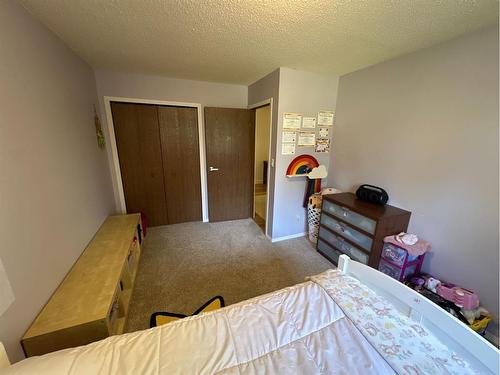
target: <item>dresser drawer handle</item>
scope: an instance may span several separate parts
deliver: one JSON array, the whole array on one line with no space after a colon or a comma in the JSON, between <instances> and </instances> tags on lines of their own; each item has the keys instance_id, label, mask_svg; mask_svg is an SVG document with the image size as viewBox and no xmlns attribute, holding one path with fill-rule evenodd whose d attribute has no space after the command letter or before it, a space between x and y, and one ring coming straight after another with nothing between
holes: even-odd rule
<instances>
[{"instance_id":1,"label":"dresser drawer handle","mask_svg":"<svg viewBox=\"0 0 500 375\"><path fill-rule=\"evenodd\" d=\"M341 207L342 211L343 211L342 214L344 217L347 217L349 213L349 209L344 207Z\"/></svg>"}]
</instances>

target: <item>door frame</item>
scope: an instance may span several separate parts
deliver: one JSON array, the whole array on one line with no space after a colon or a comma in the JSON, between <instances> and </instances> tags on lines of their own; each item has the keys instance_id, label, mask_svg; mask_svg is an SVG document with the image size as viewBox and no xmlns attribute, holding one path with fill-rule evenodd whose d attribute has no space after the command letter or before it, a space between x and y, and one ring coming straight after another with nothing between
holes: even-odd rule
<instances>
[{"instance_id":1,"label":"door frame","mask_svg":"<svg viewBox=\"0 0 500 375\"><path fill-rule=\"evenodd\" d=\"M255 109L269 105L270 107L270 111L269 122L270 120L269 129L269 139L268 162L267 178L266 193L266 208L265 229L265 233L266 237L271 238L269 234L269 222L268 218L269 216L270 202L269 189L270 183L271 169L274 169L274 163L272 163L272 151L273 121L273 98L270 98L254 104L248 106L248 109ZM254 204L253 211L255 214L255 180L254 182L254 191L253 195L254 199ZM255 167L255 154L254 156L254 169ZM254 146L255 148L255 141Z\"/></svg>"},{"instance_id":2,"label":"door frame","mask_svg":"<svg viewBox=\"0 0 500 375\"><path fill-rule=\"evenodd\" d=\"M208 200L207 185L206 162L204 117L202 111L202 105L198 103L154 100L138 98L133 98L110 96L104 96L104 105L106 116L106 125L108 132L108 137L110 142L112 178L116 187L115 191L118 195L119 209L123 214L126 213L126 205L117 148L111 106L111 102L119 102L141 104L147 104L167 106L187 107L196 108L198 116L198 128L199 148L200 170L201 193L202 211L202 218L203 222L208 222Z\"/></svg>"}]
</instances>

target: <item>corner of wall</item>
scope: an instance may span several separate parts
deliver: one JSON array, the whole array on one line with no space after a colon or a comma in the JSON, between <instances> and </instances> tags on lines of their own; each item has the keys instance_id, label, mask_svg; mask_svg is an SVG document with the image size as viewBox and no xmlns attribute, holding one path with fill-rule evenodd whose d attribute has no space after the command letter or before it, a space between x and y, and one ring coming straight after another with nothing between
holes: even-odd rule
<instances>
[{"instance_id":1,"label":"corner of wall","mask_svg":"<svg viewBox=\"0 0 500 375\"><path fill-rule=\"evenodd\" d=\"M303 233L307 230L306 210L302 206L305 189L305 181L291 180L284 175L288 164L299 154L313 154L321 164L329 166L330 155L316 153L313 147L296 148L296 155L281 155L282 115L286 112L295 112L307 116L316 117L318 112L322 110L335 110L339 76L330 76L283 67L279 67L279 97L277 109L277 136L275 142L276 151L275 212L273 226L273 238L285 238Z\"/></svg>"}]
</instances>

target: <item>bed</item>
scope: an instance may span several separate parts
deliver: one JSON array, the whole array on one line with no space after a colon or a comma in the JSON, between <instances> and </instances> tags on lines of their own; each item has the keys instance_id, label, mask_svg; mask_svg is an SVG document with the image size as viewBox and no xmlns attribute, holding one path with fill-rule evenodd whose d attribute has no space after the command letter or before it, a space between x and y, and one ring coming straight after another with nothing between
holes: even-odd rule
<instances>
[{"instance_id":1,"label":"bed","mask_svg":"<svg viewBox=\"0 0 500 375\"><path fill-rule=\"evenodd\" d=\"M38 357L32 357L4 368L2 374L219 374L474 374L498 374L499 350L450 315L402 284L375 270L341 255L338 270L331 270L308 278L305 282L217 310L147 330L112 337L85 346L63 350Z\"/></svg>"}]
</instances>

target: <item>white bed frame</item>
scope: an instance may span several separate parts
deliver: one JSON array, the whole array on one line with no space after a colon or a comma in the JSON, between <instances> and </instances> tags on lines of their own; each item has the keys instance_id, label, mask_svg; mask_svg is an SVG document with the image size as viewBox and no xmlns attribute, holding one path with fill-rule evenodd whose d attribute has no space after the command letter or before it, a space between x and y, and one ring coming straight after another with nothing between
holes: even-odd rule
<instances>
[{"instance_id":1,"label":"white bed frame","mask_svg":"<svg viewBox=\"0 0 500 375\"><path fill-rule=\"evenodd\" d=\"M356 278L390 301L398 310L424 326L452 350L457 352L475 368L483 373L488 372L499 374L500 351L495 346L473 331L463 323L417 292L396 280L376 270L361 263L352 260L346 255L340 255L338 265L338 269L344 273ZM9 361L2 344L0 342L0 369L9 366Z\"/></svg>"},{"instance_id":2,"label":"white bed frame","mask_svg":"<svg viewBox=\"0 0 500 375\"><path fill-rule=\"evenodd\" d=\"M487 369L494 374L499 374L500 351L493 345L462 322L426 298L407 286L377 270L351 259L346 255L340 255L338 265L338 269L344 273L356 278L390 301L400 311L424 326L451 349L455 351L470 363L473 367L483 371Z\"/></svg>"}]
</instances>

